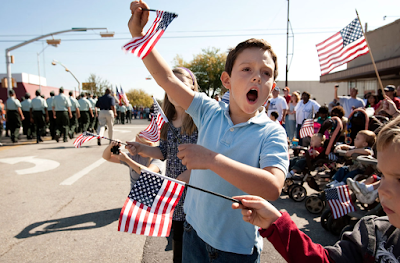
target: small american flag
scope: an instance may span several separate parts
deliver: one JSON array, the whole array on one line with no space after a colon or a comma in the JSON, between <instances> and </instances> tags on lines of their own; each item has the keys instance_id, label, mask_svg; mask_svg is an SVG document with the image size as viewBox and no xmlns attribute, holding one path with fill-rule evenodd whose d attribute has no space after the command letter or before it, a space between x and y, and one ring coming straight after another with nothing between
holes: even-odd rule
<instances>
[{"instance_id":1,"label":"small american flag","mask_svg":"<svg viewBox=\"0 0 400 263\"><path fill-rule=\"evenodd\" d=\"M168 123L168 120L158 103L153 96L154 105L153 103L154 112L152 117L151 122L147 128L139 133L139 135L150 141L155 142L159 141L160 139L160 131L164 123Z\"/></svg>"},{"instance_id":2,"label":"small american flag","mask_svg":"<svg viewBox=\"0 0 400 263\"><path fill-rule=\"evenodd\" d=\"M134 38L129 42L122 47L123 51L130 52L142 59L148 55L161 37L170 23L171 23L173 19L177 17L177 14L172 13L164 11L157 10L157 16L151 27L149 29L144 36Z\"/></svg>"},{"instance_id":3,"label":"small american flag","mask_svg":"<svg viewBox=\"0 0 400 263\"><path fill-rule=\"evenodd\" d=\"M140 177L130 192L121 211L119 219L118 231L150 236L159 236L164 237L169 235L171 227L173 211L181 196L185 187L185 183L150 172L146 170L142 170Z\"/></svg>"},{"instance_id":4,"label":"small american flag","mask_svg":"<svg viewBox=\"0 0 400 263\"><path fill-rule=\"evenodd\" d=\"M326 198L327 199L330 206L334 219L336 219L349 213L355 211L355 208L351 200L349 190L347 185L342 185L331 189L325 190Z\"/></svg>"},{"instance_id":5,"label":"small american flag","mask_svg":"<svg viewBox=\"0 0 400 263\"><path fill-rule=\"evenodd\" d=\"M84 132L76 138L73 144L76 148L80 148L82 144L93 139L98 138L100 137L93 134L85 132Z\"/></svg>"},{"instance_id":6,"label":"small american flag","mask_svg":"<svg viewBox=\"0 0 400 263\"><path fill-rule=\"evenodd\" d=\"M351 23L341 30L329 38L322 42L316 45L320 64L321 71L321 75L325 75L335 68L348 62L356 58L369 52L368 46L364 37L362 29L360 24L358 18L355 18Z\"/></svg>"},{"instance_id":7,"label":"small american flag","mask_svg":"<svg viewBox=\"0 0 400 263\"><path fill-rule=\"evenodd\" d=\"M300 138L303 138L309 136L311 137L314 133L314 120L312 119L307 119L304 121L299 133L300 133Z\"/></svg>"}]
</instances>

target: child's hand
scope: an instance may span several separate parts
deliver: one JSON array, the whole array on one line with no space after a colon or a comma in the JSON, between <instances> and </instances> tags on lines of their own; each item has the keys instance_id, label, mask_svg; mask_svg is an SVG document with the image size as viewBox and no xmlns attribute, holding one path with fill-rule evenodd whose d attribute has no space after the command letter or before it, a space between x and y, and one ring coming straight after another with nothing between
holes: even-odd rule
<instances>
[{"instance_id":1,"label":"child's hand","mask_svg":"<svg viewBox=\"0 0 400 263\"><path fill-rule=\"evenodd\" d=\"M129 159L128 155L124 152L120 152L119 156L118 154L118 159L121 161L126 162L127 159Z\"/></svg>"},{"instance_id":2,"label":"child's hand","mask_svg":"<svg viewBox=\"0 0 400 263\"><path fill-rule=\"evenodd\" d=\"M149 11L144 11L141 9L149 9L148 5L140 0L141 1L135 1L131 2L130 8L132 15L128 23L128 27L133 38L134 37L139 37L143 36L143 32L142 32L144 27L148 21L149 17Z\"/></svg>"},{"instance_id":3,"label":"child's hand","mask_svg":"<svg viewBox=\"0 0 400 263\"><path fill-rule=\"evenodd\" d=\"M186 166L188 170L189 169L208 169L208 164L211 163L213 158L215 157L216 153L202 146L195 144L182 144L178 146L179 153L178 151L177 157L182 160L182 164Z\"/></svg>"},{"instance_id":4,"label":"child's hand","mask_svg":"<svg viewBox=\"0 0 400 263\"><path fill-rule=\"evenodd\" d=\"M232 204L232 209L242 209L243 220L252 224L260 227L266 229L282 215L274 206L264 199L260 197L247 195L248 196L236 196L232 198L242 201L242 205L235 203Z\"/></svg>"},{"instance_id":5,"label":"child's hand","mask_svg":"<svg viewBox=\"0 0 400 263\"><path fill-rule=\"evenodd\" d=\"M350 150L346 152L345 156L347 157L351 157L354 152L353 150Z\"/></svg>"},{"instance_id":6,"label":"child's hand","mask_svg":"<svg viewBox=\"0 0 400 263\"><path fill-rule=\"evenodd\" d=\"M125 146L125 149L127 149L131 155L136 155L140 153L140 148L141 144L136 142L127 142L128 145Z\"/></svg>"}]
</instances>

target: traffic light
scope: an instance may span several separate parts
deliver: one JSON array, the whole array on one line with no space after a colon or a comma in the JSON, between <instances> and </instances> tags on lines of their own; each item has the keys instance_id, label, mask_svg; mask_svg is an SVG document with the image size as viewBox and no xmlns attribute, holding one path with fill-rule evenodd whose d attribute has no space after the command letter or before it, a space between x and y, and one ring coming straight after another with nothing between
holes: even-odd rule
<instances>
[{"instance_id":1,"label":"traffic light","mask_svg":"<svg viewBox=\"0 0 400 263\"><path fill-rule=\"evenodd\" d=\"M11 64L14 64L14 56L12 55L10 56L11 60Z\"/></svg>"},{"instance_id":2,"label":"traffic light","mask_svg":"<svg viewBox=\"0 0 400 263\"><path fill-rule=\"evenodd\" d=\"M13 88L17 88L17 83L15 79L13 77L12 80L12 86Z\"/></svg>"},{"instance_id":3,"label":"traffic light","mask_svg":"<svg viewBox=\"0 0 400 263\"><path fill-rule=\"evenodd\" d=\"M8 88L8 82L6 77L4 77L1 82L2 86L2 88Z\"/></svg>"}]
</instances>

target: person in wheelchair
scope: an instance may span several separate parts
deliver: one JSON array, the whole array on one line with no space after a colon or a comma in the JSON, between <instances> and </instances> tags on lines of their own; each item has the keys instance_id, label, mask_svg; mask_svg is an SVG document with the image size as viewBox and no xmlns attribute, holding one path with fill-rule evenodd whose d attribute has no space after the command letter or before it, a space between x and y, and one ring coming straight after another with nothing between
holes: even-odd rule
<instances>
[{"instance_id":1,"label":"person in wheelchair","mask_svg":"<svg viewBox=\"0 0 400 263\"><path fill-rule=\"evenodd\" d=\"M334 152L341 150L347 151L345 155L350 158L353 154L364 155L373 155L371 147L375 144L376 136L374 132L366 130L359 131L354 140L354 146L351 146L344 144L339 145L335 148ZM358 174L363 173L365 169L357 160L353 160L353 164L349 166L344 166L339 169L332 178L333 180L331 183L327 184L327 187L335 187L346 184L346 178L353 178Z\"/></svg>"}]
</instances>

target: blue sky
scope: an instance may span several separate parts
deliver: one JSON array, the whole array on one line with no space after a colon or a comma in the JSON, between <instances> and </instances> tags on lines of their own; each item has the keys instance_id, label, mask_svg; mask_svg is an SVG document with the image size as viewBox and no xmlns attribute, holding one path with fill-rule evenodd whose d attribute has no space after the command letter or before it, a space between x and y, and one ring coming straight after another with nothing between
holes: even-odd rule
<instances>
[{"instance_id":1,"label":"blue sky","mask_svg":"<svg viewBox=\"0 0 400 263\"><path fill-rule=\"evenodd\" d=\"M100 31L66 33L54 36L62 42L57 48L48 47L40 57L41 75L46 77L48 86L72 89L77 86L75 79L60 66L51 66L53 58L67 66L81 82L86 82L91 72L115 85L122 86L125 91L132 89L142 89L158 98L163 99L163 92L153 80L146 80L149 74L139 59L130 54L125 54L120 47L131 39L126 25L130 17L129 1L121 0L115 1L89 0L52 1L48 0L34 1L13 0L2 3L2 14L0 18L0 44L3 54L0 58L1 69L0 73L6 73L5 49L41 35L77 27L106 27L110 31L116 32L114 38L106 39L99 36ZM147 2L151 8L174 12L179 15L170 25L156 47L172 67L173 58L179 54L186 60L190 60L203 49L215 47L223 51L250 37L263 38L270 42L278 56L279 73L278 80L285 80L287 0L268 1L258 0L238 1L234 0L204 1L151 0ZM399 19L400 1L396 0L332 1L292 1L290 3L290 19L294 35L294 43L290 39L289 52L294 52L289 74L289 80L318 80L320 71L315 45L327 38L344 27L356 17L355 9L358 10L363 25L368 21L368 30L372 30ZM12 66L12 72L38 74L37 55L47 44L43 41L38 41L12 51L16 61ZM149 24L154 20L155 14L151 14Z\"/></svg>"}]
</instances>

